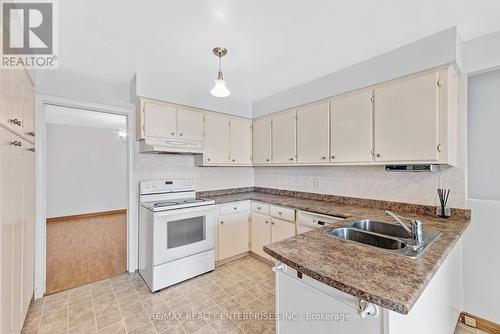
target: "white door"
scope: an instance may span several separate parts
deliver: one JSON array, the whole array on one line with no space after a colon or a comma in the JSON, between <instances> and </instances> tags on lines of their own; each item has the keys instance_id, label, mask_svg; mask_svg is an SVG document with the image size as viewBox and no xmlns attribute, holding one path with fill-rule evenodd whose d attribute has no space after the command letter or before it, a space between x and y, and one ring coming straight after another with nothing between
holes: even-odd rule
<instances>
[{"instance_id":1,"label":"white door","mask_svg":"<svg viewBox=\"0 0 500 334\"><path fill-rule=\"evenodd\" d=\"M177 109L178 127L178 139L195 140L199 141L203 140L203 112L189 109L184 109L181 108Z\"/></svg>"},{"instance_id":2,"label":"white door","mask_svg":"<svg viewBox=\"0 0 500 334\"><path fill-rule=\"evenodd\" d=\"M206 251L211 250L215 248L215 237L214 233L215 221L215 206L202 206L200 207L188 208L154 213L154 246L153 265L158 265Z\"/></svg>"},{"instance_id":3,"label":"white door","mask_svg":"<svg viewBox=\"0 0 500 334\"><path fill-rule=\"evenodd\" d=\"M28 145L28 143L23 155L23 173L24 177L23 206L23 247L22 262L23 266L22 295L22 308L24 312L27 311L33 294L34 274L34 253L35 231L34 206L34 176L35 154L33 145Z\"/></svg>"},{"instance_id":4,"label":"white door","mask_svg":"<svg viewBox=\"0 0 500 334\"><path fill-rule=\"evenodd\" d=\"M267 164L271 163L271 116L266 117L260 118L253 121L253 130L252 134L253 146L253 164Z\"/></svg>"},{"instance_id":5,"label":"white door","mask_svg":"<svg viewBox=\"0 0 500 334\"><path fill-rule=\"evenodd\" d=\"M272 134L273 152L272 163L296 163L296 110L291 110L286 112L276 114L272 116Z\"/></svg>"},{"instance_id":6,"label":"white door","mask_svg":"<svg viewBox=\"0 0 500 334\"><path fill-rule=\"evenodd\" d=\"M322 163L329 161L329 101L304 107L297 110L297 163Z\"/></svg>"},{"instance_id":7,"label":"white door","mask_svg":"<svg viewBox=\"0 0 500 334\"><path fill-rule=\"evenodd\" d=\"M4 129L0 128L0 221L1 225L0 242L0 292L0 310L1 312L0 333L11 333L13 326L13 309L12 305L13 299L13 251L14 247L13 242L13 230L15 218L14 207L14 201L16 196L13 194L16 190L15 182L18 180L14 173L14 150L17 148L11 145L16 137ZM15 278L20 280L20 277Z\"/></svg>"},{"instance_id":8,"label":"white door","mask_svg":"<svg viewBox=\"0 0 500 334\"><path fill-rule=\"evenodd\" d=\"M438 131L438 73L431 73L422 76L394 83L375 89L374 115L375 127L375 160L383 162L402 161L436 161L438 157L437 145Z\"/></svg>"},{"instance_id":9,"label":"white door","mask_svg":"<svg viewBox=\"0 0 500 334\"><path fill-rule=\"evenodd\" d=\"M242 213L238 214L233 214L219 217L218 232L218 260L221 260L247 252L249 249L249 236L248 213Z\"/></svg>"},{"instance_id":10,"label":"white door","mask_svg":"<svg viewBox=\"0 0 500 334\"><path fill-rule=\"evenodd\" d=\"M271 242L275 242L283 240L292 237L296 235L296 231L295 222L291 222L274 218L271 218Z\"/></svg>"},{"instance_id":11,"label":"white door","mask_svg":"<svg viewBox=\"0 0 500 334\"><path fill-rule=\"evenodd\" d=\"M238 164L252 164L252 121L250 120L238 118L232 118L230 122L230 151L231 163Z\"/></svg>"},{"instance_id":12,"label":"white door","mask_svg":"<svg viewBox=\"0 0 500 334\"><path fill-rule=\"evenodd\" d=\"M251 213L251 251L256 254L268 259L272 258L263 251L263 246L271 243L271 227L270 216L262 214L256 213Z\"/></svg>"},{"instance_id":13,"label":"white door","mask_svg":"<svg viewBox=\"0 0 500 334\"><path fill-rule=\"evenodd\" d=\"M205 116L205 139L204 162L209 164L214 163L229 163L230 137L230 118L226 116L212 113L207 113Z\"/></svg>"},{"instance_id":14,"label":"white door","mask_svg":"<svg viewBox=\"0 0 500 334\"><path fill-rule=\"evenodd\" d=\"M144 132L146 137L175 138L177 137L177 111L175 107L149 102L145 102L144 109Z\"/></svg>"},{"instance_id":15,"label":"white door","mask_svg":"<svg viewBox=\"0 0 500 334\"><path fill-rule=\"evenodd\" d=\"M372 111L371 92L370 90L341 97L331 100L331 151L330 158L332 162L354 163L359 162L372 162Z\"/></svg>"}]
</instances>

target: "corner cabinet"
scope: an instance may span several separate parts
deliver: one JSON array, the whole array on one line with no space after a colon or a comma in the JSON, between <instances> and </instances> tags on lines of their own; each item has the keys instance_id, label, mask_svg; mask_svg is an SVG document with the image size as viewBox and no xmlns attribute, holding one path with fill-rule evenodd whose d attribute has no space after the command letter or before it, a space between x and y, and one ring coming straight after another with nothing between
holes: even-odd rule
<instances>
[{"instance_id":1,"label":"corner cabinet","mask_svg":"<svg viewBox=\"0 0 500 334\"><path fill-rule=\"evenodd\" d=\"M456 81L452 71L442 70L411 78L403 79L374 89L374 161L379 162L393 163L410 162L445 163L455 164L455 156L452 152L456 144Z\"/></svg>"}]
</instances>

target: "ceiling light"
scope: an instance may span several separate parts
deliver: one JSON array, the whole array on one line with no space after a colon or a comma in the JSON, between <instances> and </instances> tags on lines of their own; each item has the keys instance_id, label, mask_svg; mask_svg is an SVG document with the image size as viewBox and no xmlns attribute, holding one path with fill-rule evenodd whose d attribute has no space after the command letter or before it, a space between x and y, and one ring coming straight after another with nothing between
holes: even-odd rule
<instances>
[{"instance_id":1,"label":"ceiling light","mask_svg":"<svg viewBox=\"0 0 500 334\"><path fill-rule=\"evenodd\" d=\"M215 80L215 84L214 88L210 91L211 95L218 97L226 97L230 95L231 93L226 86L226 83L223 77L223 74L221 70L221 58L227 54L227 49L219 47L217 47L213 49L213 53L219 58L219 69L217 79Z\"/></svg>"}]
</instances>

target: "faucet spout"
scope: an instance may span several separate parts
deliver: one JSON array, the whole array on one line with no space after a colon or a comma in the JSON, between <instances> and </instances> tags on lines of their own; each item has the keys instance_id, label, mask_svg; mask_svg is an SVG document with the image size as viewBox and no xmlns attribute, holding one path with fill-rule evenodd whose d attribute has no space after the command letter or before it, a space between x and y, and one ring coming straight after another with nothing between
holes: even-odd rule
<instances>
[{"instance_id":1,"label":"faucet spout","mask_svg":"<svg viewBox=\"0 0 500 334\"><path fill-rule=\"evenodd\" d=\"M403 221L401 217L388 210L385 211L385 215L390 216L407 231L411 238L412 242L411 247L417 249L421 247L424 243L423 228L422 222L419 220L412 220L410 229Z\"/></svg>"},{"instance_id":2,"label":"faucet spout","mask_svg":"<svg viewBox=\"0 0 500 334\"><path fill-rule=\"evenodd\" d=\"M385 213L385 215L390 216L406 230L410 235L412 234L412 230L402 221L401 217L393 213L392 211L386 210Z\"/></svg>"}]
</instances>

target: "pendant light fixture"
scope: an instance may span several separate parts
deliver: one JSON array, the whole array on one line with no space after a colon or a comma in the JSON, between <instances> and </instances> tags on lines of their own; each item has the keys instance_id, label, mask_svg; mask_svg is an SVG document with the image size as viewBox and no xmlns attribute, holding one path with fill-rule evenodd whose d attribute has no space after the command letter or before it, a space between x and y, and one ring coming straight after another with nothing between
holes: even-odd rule
<instances>
[{"instance_id":1,"label":"pendant light fixture","mask_svg":"<svg viewBox=\"0 0 500 334\"><path fill-rule=\"evenodd\" d=\"M219 61L219 69L217 79L215 80L215 84L214 88L210 91L211 95L218 97L226 97L230 95L231 93L226 86L226 83L223 77L223 74L221 70L221 58L227 54L227 49L219 47L217 47L213 49L213 53L218 57Z\"/></svg>"}]
</instances>

